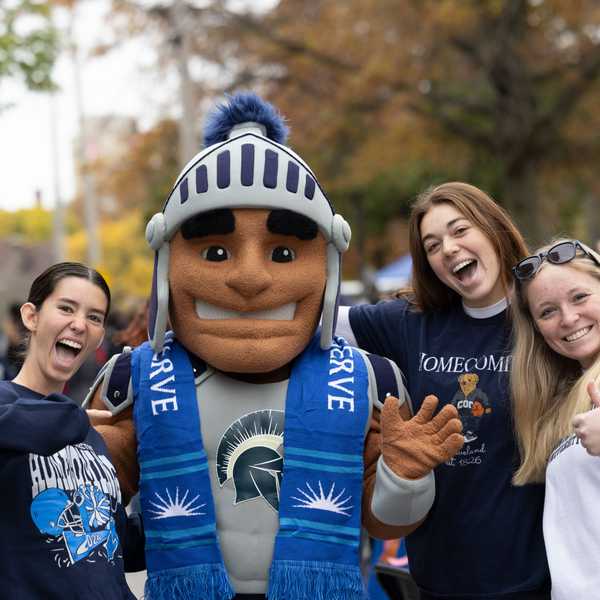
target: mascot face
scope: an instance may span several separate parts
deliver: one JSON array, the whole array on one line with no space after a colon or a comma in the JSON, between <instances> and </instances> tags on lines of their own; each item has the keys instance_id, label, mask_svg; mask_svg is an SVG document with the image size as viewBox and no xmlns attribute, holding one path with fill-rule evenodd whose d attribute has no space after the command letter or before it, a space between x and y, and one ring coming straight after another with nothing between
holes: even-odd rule
<instances>
[{"instance_id":1,"label":"mascot face","mask_svg":"<svg viewBox=\"0 0 600 600\"><path fill-rule=\"evenodd\" d=\"M326 280L326 241L313 222L290 211L258 209L226 209L200 214L186 222L172 239L169 269L170 299L170 319L178 340L188 349L212 366L222 371L236 373L268 373L286 366L307 346L317 327Z\"/></svg>"}]
</instances>

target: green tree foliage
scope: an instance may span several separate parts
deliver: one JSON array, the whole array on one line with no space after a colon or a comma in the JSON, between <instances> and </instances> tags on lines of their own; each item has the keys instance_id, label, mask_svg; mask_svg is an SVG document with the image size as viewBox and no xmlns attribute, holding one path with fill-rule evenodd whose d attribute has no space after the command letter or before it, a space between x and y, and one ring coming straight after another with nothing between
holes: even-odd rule
<instances>
[{"instance_id":1,"label":"green tree foliage","mask_svg":"<svg viewBox=\"0 0 600 600\"><path fill-rule=\"evenodd\" d=\"M4 0L0 5L0 79L8 77L21 79L30 89L39 90L44 90L52 88L51 70L57 54L58 48L57 34L50 21L50 7L48 2L32 0Z\"/></svg>"}]
</instances>

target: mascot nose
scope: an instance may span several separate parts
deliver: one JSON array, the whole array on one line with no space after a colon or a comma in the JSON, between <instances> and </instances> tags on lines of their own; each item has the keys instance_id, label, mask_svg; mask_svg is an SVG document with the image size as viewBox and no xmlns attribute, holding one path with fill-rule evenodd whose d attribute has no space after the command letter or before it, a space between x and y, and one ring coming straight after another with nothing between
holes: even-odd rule
<instances>
[{"instance_id":1,"label":"mascot nose","mask_svg":"<svg viewBox=\"0 0 600 600\"><path fill-rule=\"evenodd\" d=\"M272 275L265 269L255 265L251 268L247 265L232 271L226 279L226 284L245 298L251 298L256 296L271 286L273 281Z\"/></svg>"}]
</instances>

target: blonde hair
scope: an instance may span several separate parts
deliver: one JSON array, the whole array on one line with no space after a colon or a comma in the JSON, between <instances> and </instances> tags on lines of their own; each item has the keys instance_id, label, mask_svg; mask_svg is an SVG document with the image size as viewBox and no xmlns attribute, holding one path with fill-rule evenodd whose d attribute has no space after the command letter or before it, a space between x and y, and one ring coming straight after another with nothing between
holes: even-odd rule
<instances>
[{"instance_id":1,"label":"blonde hair","mask_svg":"<svg viewBox=\"0 0 600 600\"><path fill-rule=\"evenodd\" d=\"M511 309L513 320L513 347L511 377L511 386L514 424L521 457L521 463L513 478L513 484L518 485L544 481L548 458L561 439L573 433L571 421L575 414L589 410L591 403L587 390L588 383L600 380L600 354L590 368L583 372L580 363L557 353L549 347L537 329L530 311L526 296L528 281L517 283ZM600 267L587 257L577 255L568 265L600 280ZM561 240L556 240L551 244L540 249L536 253L544 251Z\"/></svg>"}]
</instances>

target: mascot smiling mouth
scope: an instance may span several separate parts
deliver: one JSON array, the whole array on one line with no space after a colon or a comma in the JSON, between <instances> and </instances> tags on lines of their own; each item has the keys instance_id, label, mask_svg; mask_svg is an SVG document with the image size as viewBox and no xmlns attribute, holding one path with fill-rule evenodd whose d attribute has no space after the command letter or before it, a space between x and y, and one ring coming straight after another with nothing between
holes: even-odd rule
<instances>
[{"instance_id":1,"label":"mascot smiling mouth","mask_svg":"<svg viewBox=\"0 0 600 600\"><path fill-rule=\"evenodd\" d=\"M208 320L231 319L281 320L282 321L293 321L296 309L296 303L289 303L282 306L269 309L253 311L239 311L231 310L202 301L196 300L195 305L196 313L199 318Z\"/></svg>"}]
</instances>

